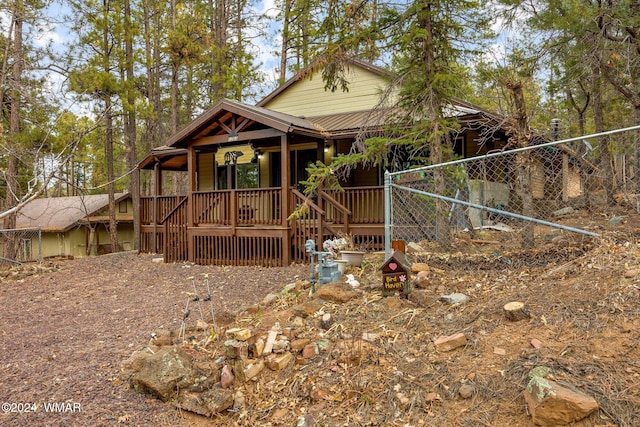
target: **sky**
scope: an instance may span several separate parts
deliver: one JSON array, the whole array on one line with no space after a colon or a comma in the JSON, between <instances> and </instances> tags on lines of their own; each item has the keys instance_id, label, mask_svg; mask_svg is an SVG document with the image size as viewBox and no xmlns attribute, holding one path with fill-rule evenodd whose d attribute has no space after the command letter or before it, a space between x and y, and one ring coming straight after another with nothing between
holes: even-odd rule
<instances>
[{"instance_id":1,"label":"sky","mask_svg":"<svg viewBox=\"0 0 640 427\"><path fill-rule=\"evenodd\" d=\"M31 37L37 47L44 47L50 44L57 52L64 52L65 44L73 43L73 35L64 23L64 15L69 13L69 9L64 6L64 2L56 1L47 8L47 14L52 22L42 27L39 31L32 33ZM278 76L279 58L274 52L279 51L277 44L279 40L275 19L274 20L268 37L254 37L256 63L261 65L259 70L264 74L268 90L274 89ZM64 77L58 73L51 71L46 73L47 85L52 97L59 99L63 93ZM277 11L274 0L258 0L253 7L253 13L275 18ZM82 106L78 104L76 100L70 97L65 97L68 101L68 109L80 114L91 114L88 110L84 111ZM0 26L5 32L9 22L7 15L0 12Z\"/></svg>"}]
</instances>

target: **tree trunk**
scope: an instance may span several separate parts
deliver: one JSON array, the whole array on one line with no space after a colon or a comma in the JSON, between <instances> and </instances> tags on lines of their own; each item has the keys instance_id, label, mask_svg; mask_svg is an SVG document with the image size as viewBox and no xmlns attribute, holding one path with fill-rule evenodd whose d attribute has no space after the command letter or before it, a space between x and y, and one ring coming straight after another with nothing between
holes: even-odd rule
<instances>
[{"instance_id":1,"label":"tree trunk","mask_svg":"<svg viewBox=\"0 0 640 427\"><path fill-rule=\"evenodd\" d=\"M118 241L116 215L115 208L115 176L114 165L113 142L113 116L111 96L107 89L102 95L105 107L104 115L105 125L105 157L107 172L107 176L109 223L109 230L112 252L116 252L118 247ZM103 31L103 55L102 59L103 63L103 71L110 74L110 41L109 30L106 26ZM108 8L104 10L105 16L108 16Z\"/></svg>"},{"instance_id":2,"label":"tree trunk","mask_svg":"<svg viewBox=\"0 0 640 427\"><path fill-rule=\"evenodd\" d=\"M286 80L287 68L288 51L290 40L290 32L289 23L291 15L292 0L285 0L284 5L283 15L282 32L282 38L279 79L278 82L281 86Z\"/></svg>"},{"instance_id":3,"label":"tree trunk","mask_svg":"<svg viewBox=\"0 0 640 427\"><path fill-rule=\"evenodd\" d=\"M137 168L137 138L136 125L135 96L134 89L135 85L133 45L133 40L130 4L130 0L125 0L124 8L125 32L126 79L127 101L127 105L125 117L125 144L127 148L127 166L131 173L129 185L129 192L132 198L134 233L133 249L138 250L140 246L139 244L140 232L139 214L140 196L140 174Z\"/></svg>"},{"instance_id":4,"label":"tree trunk","mask_svg":"<svg viewBox=\"0 0 640 427\"><path fill-rule=\"evenodd\" d=\"M22 0L15 1L15 8L13 12L14 37L13 44L13 60L10 93L10 111L9 136L13 150L18 150L17 137L20 130L20 120L21 98L20 96L23 67L23 47L22 43L23 17L23 7ZM19 167L19 158L17 152L9 153L9 158L6 171L6 185L5 208L8 210L18 205L19 195L18 181ZM15 259L17 252L17 244L13 233L3 234L5 249L4 256L9 259ZM16 213L11 213L3 219L3 229L12 229L16 228Z\"/></svg>"},{"instance_id":5,"label":"tree trunk","mask_svg":"<svg viewBox=\"0 0 640 427\"><path fill-rule=\"evenodd\" d=\"M609 206L613 199L614 178L610 151L608 145L608 138L604 136L598 139L599 165L601 173L600 179L602 183L602 187L604 191L604 199L605 206ZM598 133L604 132L605 128L604 121L604 115L601 94L601 79L599 65L594 63L592 70L593 100L593 109L595 132Z\"/></svg>"},{"instance_id":6,"label":"tree trunk","mask_svg":"<svg viewBox=\"0 0 640 427\"><path fill-rule=\"evenodd\" d=\"M180 106L179 99L179 90L178 85L180 64L177 57L173 57L171 60L171 83L170 87L171 119L171 126L170 133L174 135L177 131L179 126L179 110ZM178 172L172 172L172 194L176 195L180 194L180 177ZM171 22L172 30L176 31L176 0L171 0Z\"/></svg>"},{"instance_id":7,"label":"tree trunk","mask_svg":"<svg viewBox=\"0 0 640 427\"><path fill-rule=\"evenodd\" d=\"M153 114L147 116L146 121L146 125L141 148L145 154L148 154L151 150L160 140L160 128L159 124L161 111L159 87L159 73L158 69L160 62L160 48L157 35L159 26L157 9L157 5L152 0L145 0L143 3L143 15L145 60L146 72L147 76L146 83L146 95L149 103L153 109ZM140 185L140 192L145 195L151 195L151 185L148 178L143 180ZM140 174L138 178L140 181Z\"/></svg>"},{"instance_id":8,"label":"tree trunk","mask_svg":"<svg viewBox=\"0 0 640 427\"><path fill-rule=\"evenodd\" d=\"M441 108L444 101L438 91L432 86L424 99L423 110L429 122L431 137L429 145L430 160L432 164L441 164L444 160L442 121L442 112ZM422 41L422 53L425 73L432 76L436 73L436 64L435 47L433 37L433 25L430 5L426 3L420 12L419 21L420 27L424 29L425 35ZM446 202L440 199L436 199L436 238L439 244L444 248L450 247L451 241L448 219L448 207ZM443 168L434 168L434 194L444 195L446 191L446 179Z\"/></svg>"},{"instance_id":9,"label":"tree trunk","mask_svg":"<svg viewBox=\"0 0 640 427\"><path fill-rule=\"evenodd\" d=\"M115 177L114 166L113 143L113 121L111 107L111 99L107 96L105 99L105 155L107 166L108 194L109 226L109 230L112 252L117 252L118 244L117 223L116 218L115 195Z\"/></svg>"},{"instance_id":10,"label":"tree trunk","mask_svg":"<svg viewBox=\"0 0 640 427\"><path fill-rule=\"evenodd\" d=\"M531 156L531 151L518 152L515 157L516 183L516 190L521 200L522 206L522 215L528 217L534 217L535 209L533 201L532 186L531 180L533 164ZM515 148L524 148L529 146L528 136L529 132L525 100L521 82L510 82L506 84L513 97L515 106L516 122ZM534 228L534 223L530 221L524 221L523 227L521 233L521 247L524 249L532 249L535 243Z\"/></svg>"}]
</instances>

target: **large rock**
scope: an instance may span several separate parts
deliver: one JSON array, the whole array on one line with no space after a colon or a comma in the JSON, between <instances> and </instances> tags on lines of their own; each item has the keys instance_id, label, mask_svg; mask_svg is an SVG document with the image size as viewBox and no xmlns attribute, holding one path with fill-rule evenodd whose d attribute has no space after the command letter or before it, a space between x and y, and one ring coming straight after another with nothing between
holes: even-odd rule
<instances>
[{"instance_id":1,"label":"large rock","mask_svg":"<svg viewBox=\"0 0 640 427\"><path fill-rule=\"evenodd\" d=\"M232 406L234 402L234 396L231 390L216 387L201 393L182 391L172 403L175 407L201 415L209 417L224 411Z\"/></svg>"},{"instance_id":2,"label":"large rock","mask_svg":"<svg viewBox=\"0 0 640 427\"><path fill-rule=\"evenodd\" d=\"M124 381L129 382L136 373L143 369L147 360L154 354L147 349L136 351L127 359L121 362L121 371L120 378Z\"/></svg>"},{"instance_id":3,"label":"large rock","mask_svg":"<svg viewBox=\"0 0 640 427\"><path fill-rule=\"evenodd\" d=\"M314 295L315 298L319 298L323 300L335 303L344 303L356 298L360 295L357 291L354 291L351 285L341 282L331 282L318 287Z\"/></svg>"},{"instance_id":4,"label":"large rock","mask_svg":"<svg viewBox=\"0 0 640 427\"><path fill-rule=\"evenodd\" d=\"M553 380L549 379L550 369L545 367L536 367L529 374L530 380L524 393L525 400L534 423L540 426L550 426L567 425L587 417L598 408L598 403L591 397L574 388L570 385L566 386L560 384Z\"/></svg>"},{"instance_id":5,"label":"large rock","mask_svg":"<svg viewBox=\"0 0 640 427\"><path fill-rule=\"evenodd\" d=\"M189 385L192 372L192 358L179 347L164 347L154 354L144 358L140 363L140 370L134 374L131 379L132 386L139 392L146 392L154 395L164 401L167 401L173 398L178 388L185 388Z\"/></svg>"}]
</instances>

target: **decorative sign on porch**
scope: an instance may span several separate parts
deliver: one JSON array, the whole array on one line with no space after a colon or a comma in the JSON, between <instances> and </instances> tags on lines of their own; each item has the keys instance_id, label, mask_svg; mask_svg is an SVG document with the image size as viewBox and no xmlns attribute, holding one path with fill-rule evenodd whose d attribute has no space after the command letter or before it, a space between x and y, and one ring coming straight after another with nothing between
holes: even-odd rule
<instances>
[{"instance_id":1,"label":"decorative sign on porch","mask_svg":"<svg viewBox=\"0 0 640 427\"><path fill-rule=\"evenodd\" d=\"M381 266L382 276L383 295L386 296L392 295L398 292L403 297L407 298L410 291L410 270L404 253L399 250L394 250Z\"/></svg>"}]
</instances>

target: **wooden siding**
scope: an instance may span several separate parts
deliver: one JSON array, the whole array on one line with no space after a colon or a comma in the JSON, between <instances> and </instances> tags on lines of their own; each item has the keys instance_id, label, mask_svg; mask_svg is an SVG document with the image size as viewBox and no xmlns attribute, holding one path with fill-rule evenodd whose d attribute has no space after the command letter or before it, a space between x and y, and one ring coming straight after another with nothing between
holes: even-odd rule
<instances>
[{"instance_id":1,"label":"wooden siding","mask_svg":"<svg viewBox=\"0 0 640 427\"><path fill-rule=\"evenodd\" d=\"M380 75L358 67L351 67L348 72L349 90L345 92L338 88L334 93L324 89L325 84L319 71L315 72L309 76L296 82L289 88L266 104L266 108L300 117L302 116L309 117L347 112L369 110L375 107L380 102L380 92L387 86L387 82Z\"/></svg>"},{"instance_id":2,"label":"wooden siding","mask_svg":"<svg viewBox=\"0 0 640 427\"><path fill-rule=\"evenodd\" d=\"M214 170L214 153L202 153L198 155L198 191L210 191L215 189Z\"/></svg>"}]
</instances>

